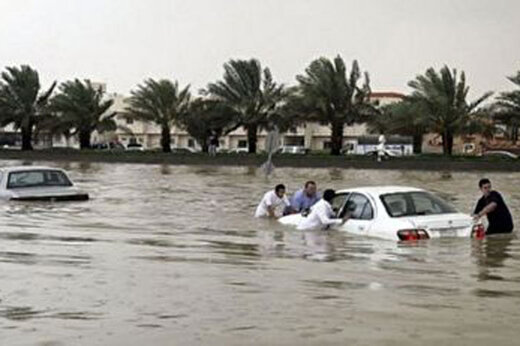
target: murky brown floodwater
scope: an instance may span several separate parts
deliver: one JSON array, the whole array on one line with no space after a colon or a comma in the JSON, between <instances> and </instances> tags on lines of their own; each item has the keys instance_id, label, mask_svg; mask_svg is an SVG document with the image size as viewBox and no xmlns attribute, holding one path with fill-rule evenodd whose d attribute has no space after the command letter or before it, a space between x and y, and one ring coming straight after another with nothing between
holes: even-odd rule
<instances>
[{"instance_id":1,"label":"murky brown floodwater","mask_svg":"<svg viewBox=\"0 0 520 346\"><path fill-rule=\"evenodd\" d=\"M421 344L426 345L518 345L520 318L520 243L516 236L489 238L483 241L457 240L431 241L415 246L333 232L301 232L264 220L255 220L251 216L262 193L278 182L285 182L292 191L309 178L316 180L320 188L386 184L405 184L434 190L451 199L460 210L469 212L478 194L476 185L481 173L453 173L449 179L439 173L325 169L278 169L270 180L248 168L182 167L112 164L52 164L68 169L76 182L91 193L91 202L65 204L0 203L0 345L241 345L246 344L275 345L375 345ZM489 175L496 188L503 192L520 226L520 174L494 174ZM21 164L3 161L4 165Z\"/></svg>"}]
</instances>

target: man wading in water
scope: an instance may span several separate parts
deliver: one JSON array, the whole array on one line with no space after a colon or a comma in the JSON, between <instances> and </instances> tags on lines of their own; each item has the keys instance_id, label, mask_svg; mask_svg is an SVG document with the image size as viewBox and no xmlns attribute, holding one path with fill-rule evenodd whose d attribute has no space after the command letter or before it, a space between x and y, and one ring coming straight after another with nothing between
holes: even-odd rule
<instances>
[{"instance_id":1,"label":"man wading in water","mask_svg":"<svg viewBox=\"0 0 520 346\"><path fill-rule=\"evenodd\" d=\"M263 197L257 208L255 213L255 217L265 217L272 218L276 219L282 216L283 209L290 206L290 203L287 197L285 196L286 190L285 186L282 184L280 184L275 187L275 189L267 192Z\"/></svg>"},{"instance_id":2,"label":"man wading in water","mask_svg":"<svg viewBox=\"0 0 520 346\"><path fill-rule=\"evenodd\" d=\"M513 230L513 223L511 214L499 192L492 190L490 179L481 179L479 182L479 187L483 194L483 196L478 200L477 205L474 211L474 218L477 222L482 216L487 216L489 224L486 234L511 233Z\"/></svg>"}]
</instances>

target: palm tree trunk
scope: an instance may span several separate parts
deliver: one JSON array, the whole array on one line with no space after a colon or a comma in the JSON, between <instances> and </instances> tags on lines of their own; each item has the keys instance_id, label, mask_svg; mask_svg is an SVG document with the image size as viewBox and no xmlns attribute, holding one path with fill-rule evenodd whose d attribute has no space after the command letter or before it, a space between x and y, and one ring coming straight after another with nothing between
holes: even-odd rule
<instances>
[{"instance_id":1,"label":"palm tree trunk","mask_svg":"<svg viewBox=\"0 0 520 346\"><path fill-rule=\"evenodd\" d=\"M453 134L450 130L446 129L443 133L442 137L443 145L443 154L446 155L451 156L452 154L453 144L454 138Z\"/></svg>"},{"instance_id":2,"label":"palm tree trunk","mask_svg":"<svg viewBox=\"0 0 520 346\"><path fill-rule=\"evenodd\" d=\"M511 139L513 144L516 145L516 143L518 140L518 134L519 136L518 129L518 125L514 124L511 129Z\"/></svg>"},{"instance_id":3,"label":"palm tree trunk","mask_svg":"<svg viewBox=\"0 0 520 346\"><path fill-rule=\"evenodd\" d=\"M340 155L343 144L344 121L340 120L336 120L332 122L331 147L331 155Z\"/></svg>"},{"instance_id":4,"label":"palm tree trunk","mask_svg":"<svg viewBox=\"0 0 520 346\"><path fill-rule=\"evenodd\" d=\"M443 141L443 154L446 155L451 156L452 154L453 147L454 137L452 132L448 130L445 130L442 137Z\"/></svg>"},{"instance_id":5,"label":"palm tree trunk","mask_svg":"<svg viewBox=\"0 0 520 346\"><path fill-rule=\"evenodd\" d=\"M247 131L248 145L248 152L251 153L256 153L257 145L257 135L258 125L256 124L251 124L246 127Z\"/></svg>"},{"instance_id":6,"label":"palm tree trunk","mask_svg":"<svg viewBox=\"0 0 520 346\"><path fill-rule=\"evenodd\" d=\"M32 141L32 137L33 127L32 123L29 123L28 126L22 126L21 130L22 142L22 151L28 151L33 150Z\"/></svg>"},{"instance_id":7,"label":"palm tree trunk","mask_svg":"<svg viewBox=\"0 0 520 346\"><path fill-rule=\"evenodd\" d=\"M170 127L166 125L163 125L161 129L161 143L162 151L165 152L171 152L171 142L170 131Z\"/></svg>"},{"instance_id":8,"label":"palm tree trunk","mask_svg":"<svg viewBox=\"0 0 520 346\"><path fill-rule=\"evenodd\" d=\"M423 134L415 134L413 137L413 150L414 154L421 154L422 152Z\"/></svg>"},{"instance_id":9,"label":"palm tree trunk","mask_svg":"<svg viewBox=\"0 0 520 346\"><path fill-rule=\"evenodd\" d=\"M202 139L201 139L200 143L201 147L203 153L207 153L209 152L209 148L208 139L207 137Z\"/></svg>"},{"instance_id":10,"label":"palm tree trunk","mask_svg":"<svg viewBox=\"0 0 520 346\"><path fill-rule=\"evenodd\" d=\"M90 141L91 139L91 132L87 130L84 130L79 132L80 149L82 150L85 149L90 149L91 147Z\"/></svg>"}]
</instances>

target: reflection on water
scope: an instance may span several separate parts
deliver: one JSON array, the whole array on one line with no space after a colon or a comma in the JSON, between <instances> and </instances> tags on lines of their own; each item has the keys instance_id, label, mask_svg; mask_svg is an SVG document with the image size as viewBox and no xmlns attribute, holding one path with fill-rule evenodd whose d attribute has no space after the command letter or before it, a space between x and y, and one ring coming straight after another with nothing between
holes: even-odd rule
<instances>
[{"instance_id":1,"label":"reflection on water","mask_svg":"<svg viewBox=\"0 0 520 346\"><path fill-rule=\"evenodd\" d=\"M252 219L253 211L262 194L281 181L293 192L307 180L317 180L320 189L385 184L412 185L432 190L453 202L461 211L470 213L478 196L477 182L482 176L478 173L277 168L270 179L256 168L192 167L149 165L74 163L51 164L67 169L78 184L91 193L92 199L84 203L56 204L1 203L0 208L0 262L2 277L0 288L0 334L4 345L90 345L94 344L137 345L205 344L242 345L246 339L255 344L386 344L458 344L461 338L474 345L509 344L516 339L516 326L520 321L520 243L515 235L490 237L482 241L440 239L412 244L402 244L376 239L359 237L336 231L300 232L272 221ZM514 215L520 215L520 187L516 184L518 173L490 175L496 188L503 193Z\"/></svg>"}]
</instances>

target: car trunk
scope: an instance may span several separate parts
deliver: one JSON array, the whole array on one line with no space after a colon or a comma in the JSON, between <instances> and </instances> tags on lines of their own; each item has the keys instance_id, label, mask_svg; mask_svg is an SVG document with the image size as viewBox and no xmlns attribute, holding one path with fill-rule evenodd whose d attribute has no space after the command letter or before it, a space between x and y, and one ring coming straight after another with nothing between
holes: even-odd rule
<instances>
[{"instance_id":1,"label":"car trunk","mask_svg":"<svg viewBox=\"0 0 520 346\"><path fill-rule=\"evenodd\" d=\"M417 229L424 229L433 237L466 236L470 235L473 224L471 217L470 216L458 213L454 214L447 214L431 215L408 217L408 221L412 223Z\"/></svg>"},{"instance_id":2,"label":"car trunk","mask_svg":"<svg viewBox=\"0 0 520 346\"><path fill-rule=\"evenodd\" d=\"M90 199L88 194L77 189L72 187L43 187L41 188L33 188L13 189L12 192L11 200L20 201L84 201Z\"/></svg>"}]
</instances>

